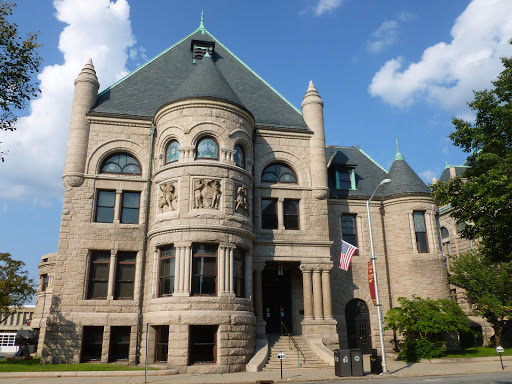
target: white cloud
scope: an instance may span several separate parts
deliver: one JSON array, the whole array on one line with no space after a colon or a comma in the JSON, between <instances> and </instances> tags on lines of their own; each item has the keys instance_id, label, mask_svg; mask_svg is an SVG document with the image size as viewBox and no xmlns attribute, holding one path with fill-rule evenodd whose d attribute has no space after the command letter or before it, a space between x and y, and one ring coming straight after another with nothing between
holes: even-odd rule
<instances>
[{"instance_id":1,"label":"white cloud","mask_svg":"<svg viewBox=\"0 0 512 384\"><path fill-rule=\"evenodd\" d=\"M2 147L10 149L5 162L0 167L0 198L11 200L23 199L36 195L43 199L37 204L44 204L46 199L62 196L62 187L61 176L63 169L75 79L89 57L92 58L102 88L109 86L127 73L126 64L129 48L135 44L129 17L130 8L126 0L111 1L107 0L55 0L56 18L67 25L60 34L59 49L63 53L64 61L63 65L46 65L38 76L42 94L30 103L30 115L19 119L16 133L1 133Z\"/></svg>"},{"instance_id":2,"label":"white cloud","mask_svg":"<svg viewBox=\"0 0 512 384\"><path fill-rule=\"evenodd\" d=\"M439 168L435 168L437 169L428 169L424 171L419 173L419 175L427 185L432 183L432 180L434 177L437 178L440 176L441 172Z\"/></svg>"},{"instance_id":3,"label":"white cloud","mask_svg":"<svg viewBox=\"0 0 512 384\"><path fill-rule=\"evenodd\" d=\"M385 47L392 45L397 41L399 26L399 24L405 22L409 21L413 19L413 15L407 12L402 12L395 19L389 20L385 20L372 34L371 39L367 42L368 48L369 53L378 53L382 51Z\"/></svg>"},{"instance_id":4,"label":"white cloud","mask_svg":"<svg viewBox=\"0 0 512 384\"><path fill-rule=\"evenodd\" d=\"M313 10L316 16L320 16L324 14L325 13L330 12L337 8L342 4L343 0L319 0L317 5L315 6Z\"/></svg>"},{"instance_id":5,"label":"white cloud","mask_svg":"<svg viewBox=\"0 0 512 384\"><path fill-rule=\"evenodd\" d=\"M507 42L512 36L512 0L473 0L456 20L451 32L452 39L450 43L441 42L425 49L420 61L410 64L404 69L405 59L401 57L388 60L375 75L369 87L369 91L372 96L380 97L388 104L398 107L406 107L422 99L456 113L467 111L466 102L472 99L472 90L489 89L490 83L502 70L500 57L512 55L512 48Z\"/></svg>"}]
</instances>

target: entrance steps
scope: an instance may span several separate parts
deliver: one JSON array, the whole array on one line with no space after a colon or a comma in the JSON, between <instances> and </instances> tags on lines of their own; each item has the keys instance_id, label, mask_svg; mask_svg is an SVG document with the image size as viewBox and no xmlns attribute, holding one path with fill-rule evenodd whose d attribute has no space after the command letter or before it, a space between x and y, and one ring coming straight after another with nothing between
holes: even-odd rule
<instances>
[{"instance_id":1,"label":"entrance steps","mask_svg":"<svg viewBox=\"0 0 512 384\"><path fill-rule=\"evenodd\" d=\"M310 350L302 336L298 335L292 336L302 352L301 355L299 351L299 360L297 357L297 350L294 344L287 335L268 335L269 349L269 359L263 370L265 371L276 370L280 370L281 365L277 355L281 352L285 353L286 357L283 361L283 369L288 370L302 368L307 369L332 368L321 359L320 359ZM302 353L305 357L305 363L303 358Z\"/></svg>"}]
</instances>

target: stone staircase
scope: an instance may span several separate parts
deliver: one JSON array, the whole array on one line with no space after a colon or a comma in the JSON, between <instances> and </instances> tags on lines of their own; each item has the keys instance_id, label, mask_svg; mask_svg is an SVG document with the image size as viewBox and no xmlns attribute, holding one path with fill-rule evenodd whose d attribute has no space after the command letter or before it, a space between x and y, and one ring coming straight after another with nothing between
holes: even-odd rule
<instances>
[{"instance_id":1,"label":"stone staircase","mask_svg":"<svg viewBox=\"0 0 512 384\"><path fill-rule=\"evenodd\" d=\"M264 371L275 370L280 370L280 361L277 356L280 352L286 353L286 357L283 361L283 370L291 370L300 368L308 369L329 368L330 366L316 356L309 348L305 340L299 335L292 336L302 352L299 356L300 362L298 361L297 354L297 350L292 341L289 341L289 337L286 335L268 335L269 347L269 360L263 369Z\"/></svg>"}]
</instances>

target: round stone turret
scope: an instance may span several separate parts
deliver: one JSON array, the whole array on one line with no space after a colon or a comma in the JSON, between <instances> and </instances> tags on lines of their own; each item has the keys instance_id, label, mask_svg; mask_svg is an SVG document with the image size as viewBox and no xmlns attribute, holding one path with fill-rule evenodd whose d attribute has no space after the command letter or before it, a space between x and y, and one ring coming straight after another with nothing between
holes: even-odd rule
<instances>
[{"instance_id":1,"label":"round stone turret","mask_svg":"<svg viewBox=\"0 0 512 384\"><path fill-rule=\"evenodd\" d=\"M314 133L310 141L311 167L313 194L317 199L326 199L329 194L327 179L327 171L325 155L325 140L323 114L323 102L316 89L311 80L301 106L303 110L303 117L306 124Z\"/></svg>"},{"instance_id":2,"label":"round stone turret","mask_svg":"<svg viewBox=\"0 0 512 384\"><path fill-rule=\"evenodd\" d=\"M86 115L96 103L98 91L100 85L91 59L90 58L75 80L75 89L71 117L66 158L63 176L63 181L66 187L76 187L82 185L85 166L89 133L89 124Z\"/></svg>"}]
</instances>

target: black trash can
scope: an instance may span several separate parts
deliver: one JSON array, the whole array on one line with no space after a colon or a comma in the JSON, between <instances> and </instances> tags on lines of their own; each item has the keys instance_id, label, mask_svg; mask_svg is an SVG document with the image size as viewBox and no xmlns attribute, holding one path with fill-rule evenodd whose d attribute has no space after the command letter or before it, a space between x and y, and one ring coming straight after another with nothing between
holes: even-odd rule
<instances>
[{"instance_id":1,"label":"black trash can","mask_svg":"<svg viewBox=\"0 0 512 384\"><path fill-rule=\"evenodd\" d=\"M353 376L364 376L363 361L363 357L362 350L360 349L352 349L351 351L350 349L352 377Z\"/></svg>"},{"instance_id":2,"label":"black trash can","mask_svg":"<svg viewBox=\"0 0 512 384\"><path fill-rule=\"evenodd\" d=\"M336 349L334 352L335 371L335 375L339 377L348 377L352 375L350 357L350 350L344 350Z\"/></svg>"},{"instance_id":3,"label":"black trash can","mask_svg":"<svg viewBox=\"0 0 512 384\"><path fill-rule=\"evenodd\" d=\"M371 373L373 374L377 374L378 375L383 372L382 365L382 357L377 355L377 349L372 349L372 352L370 358Z\"/></svg>"}]
</instances>

